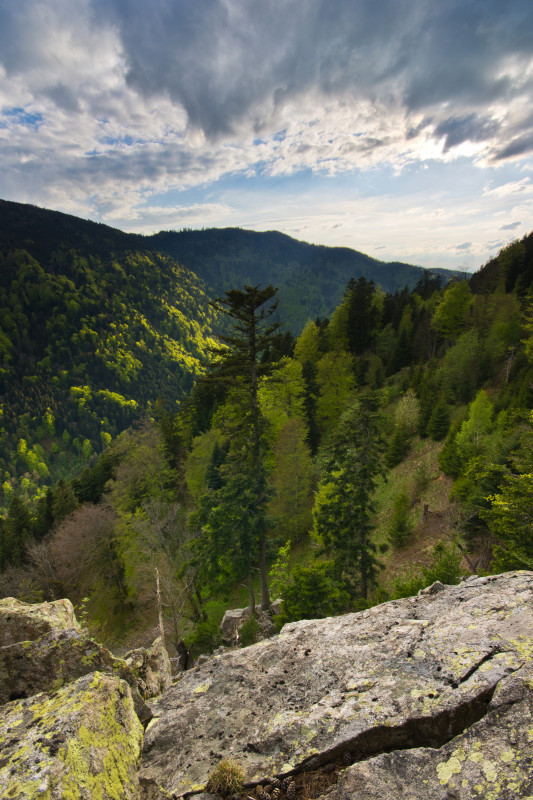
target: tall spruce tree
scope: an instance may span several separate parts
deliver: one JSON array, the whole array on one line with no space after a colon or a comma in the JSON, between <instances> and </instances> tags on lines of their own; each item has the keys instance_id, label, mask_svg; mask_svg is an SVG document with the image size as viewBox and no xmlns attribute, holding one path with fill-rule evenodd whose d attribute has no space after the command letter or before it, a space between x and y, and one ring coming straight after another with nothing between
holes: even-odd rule
<instances>
[{"instance_id":1,"label":"tall spruce tree","mask_svg":"<svg viewBox=\"0 0 533 800\"><path fill-rule=\"evenodd\" d=\"M333 558L335 578L343 582L350 596L367 598L370 584L374 581L378 565L375 553L376 549L371 537L374 511L373 494L378 477L383 473L381 462L383 444L381 436L377 394L372 391L367 391L360 396L359 401L345 412L333 433L323 459L324 478L314 511L314 532L322 546L322 550Z\"/></svg>"},{"instance_id":2,"label":"tall spruce tree","mask_svg":"<svg viewBox=\"0 0 533 800\"><path fill-rule=\"evenodd\" d=\"M217 518L231 518L235 526L235 538L240 541L239 551L248 550L248 557L243 560L251 567L257 553L261 590L261 608L266 611L270 605L267 564L267 540L268 524L266 511L268 496L266 469L264 462L265 438L263 434L266 423L261 414L258 398L259 377L272 369L272 363L262 361L262 356L273 344L279 323L270 323L269 319L277 307L276 290L271 284L263 289L258 285L227 291L224 298L217 298L211 305L232 321L232 332L219 336L222 345L212 349L217 358L208 381L242 387L238 403L234 408L233 432L229 432L230 442L228 456L221 473L225 483L216 499ZM239 503L246 494L246 514L238 513L236 509L231 510L229 506ZM254 606L253 589L249 572L250 607ZM246 529L238 530L240 520ZM216 524L216 518L211 518L210 525Z\"/></svg>"}]
</instances>

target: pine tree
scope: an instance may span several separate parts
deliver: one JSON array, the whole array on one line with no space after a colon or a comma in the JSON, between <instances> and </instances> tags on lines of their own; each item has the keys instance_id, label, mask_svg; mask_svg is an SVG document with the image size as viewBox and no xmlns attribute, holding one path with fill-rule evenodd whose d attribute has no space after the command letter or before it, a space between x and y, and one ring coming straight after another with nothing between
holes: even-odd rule
<instances>
[{"instance_id":1,"label":"pine tree","mask_svg":"<svg viewBox=\"0 0 533 800\"><path fill-rule=\"evenodd\" d=\"M388 533L389 538L393 545L399 548L404 547L407 543L413 530L413 523L411 519L410 510L411 505L409 496L404 492L400 492L395 497L393 503L393 515L389 526Z\"/></svg>"},{"instance_id":2,"label":"pine tree","mask_svg":"<svg viewBox=\"0 0 533 800\"><path fill-rule=\"evenodd\" d=\"M441 397L433 409L427 425L427 434L435 441L440 441L445 437L448 431L450 423L450 419L449 408L444 398Z\"/></svg>"},{"instance_id":3,"label":"pine tree","mask_svg":"<svg viewBox=\"0 0 533 800\"><path fill-rule=\"evenodd\" d=\"M350 352L355 355L359 355L370 346L378 322L379 312L373 301L374 295L374 281L367 281L362 275L357 281L351 280L348 285L347 294L349 303L348 316L348 340Z\"/></svg>"},{"instance_id":4,"label":"pine tree","mask_svg":"<svg viewBox=\"0 0 533 800\"><path fill-rule=\"evenodd\" d=\"M233 326L232 333L218 336L223 345L212 349L218 359L214 364L209 381L242 388L239 399L233 406L235 417L227 459L220 472L225 482L217 495L219 523L232 524L235 538L239 543L238 551L249 569L250 607L254 605L251 571L254 560L258 560L261 588L261 608L266 611L270 606L267 565L267 538L268 524L266 512L268 494L266 470L264 460L265 453L264 438L265 421L260 411L258 396L259 377L272 369L272 364L262 362L262 355L273 344L279 324L267 322L277 307L276 290L271 284L263 289L256 285L227 291L224 298L217 298L211 305L230 319ZM239 513L243 496L247 498L245 516Z\"/></svg>"},{"instance_id":5,"label":"pine tree","mask_svg":"<svg viewBox=\"0 0 533 800\"><path fill-rule=\"evenodd\" d=\"M382 474L381 457L383 449L380 427L377 396L375 392L368 391L360 396L359 401L345 412L333 433L323 460L324 477L314 510L314 532L324 550L333 559L335 578L343 581L350 596L367 598L370 583L374 581L378 565L375 554L376 548L371 538L374 508L372 497L378 477Z\"/></svg>"}]
</instances>

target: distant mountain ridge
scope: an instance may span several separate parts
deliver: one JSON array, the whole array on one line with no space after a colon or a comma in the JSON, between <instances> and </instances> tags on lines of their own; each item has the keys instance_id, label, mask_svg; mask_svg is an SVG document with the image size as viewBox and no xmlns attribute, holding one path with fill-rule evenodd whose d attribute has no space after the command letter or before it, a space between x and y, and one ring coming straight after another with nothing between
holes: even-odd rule
<instances>
[{"instance_id":1,"label":"distant mountain ridge","mask_svg":"<svg viewBox=\"0 0 533 800\"><path fill-rule=\"evenodd\" d=\"M218 295L233 287L271 283L279 288L279 316L294 334L299 333L309 318L328 317L340 301L349 280L362 276L379 284L384 291L393 293L406 287L413 289L422 276L428 272L443 278L445 282L454 277L463 277L459 272L443 269L428 269L400 262L381 262L361 252L348 248L309 244L276 231L258 232L235 228L198 230L162 231L148 238L153 249L167 253L193 271Z\"/></svg>"},{"instance_id":2,"label":"distant mountain ridge","mask_svg":"<svg viewBox=\"0 0 533 800\"><path fill-rule=\"evenodd\" d=\"M73 248L86 254L122 253L132 251L158 251L171 257L205 283L210 296L218 296L228 289L250 284L273 284L279 288L279 317L293 334L298 334L309 318L328 317L340 302L349 279L362 276L379 284L384 291L393 293L407 287L412 290L420 278L428 272L445 280L464 275L456 271L436 268L430 269L401 262L383 262L350 248L309 244L277 231L258 232L237 228L215 228L199 230L164 231L148 236L123 232L103 224L81 219L64 213L13 202L0 200L0 250L25 249L38 260L47 257L60 244L65 249Z\"/></svg>"},{"instance_id":3,"label":"distant mountain ridge","mask_svg":"<svg viewBox=\"0 0 533 800\"><path fill-rule=\"evenodd\" d=\"M341 300L349 279L361 276L379 283L386 292L413 286L428 271L406 264L383 264L357 251L311 245L277 232L259 233L234 228L160 233L150 236L124 233L109 226L38 207L0 200L0 509L7 507L15 491L31 498L49 482L72 475L110 440L144 414L160 395L169 409L188 394L220 322L208 299L245 284L273 284L279 287L278 317L284 329L298 335L309 318L329 317Z\"/></svg>"}]
</instances>

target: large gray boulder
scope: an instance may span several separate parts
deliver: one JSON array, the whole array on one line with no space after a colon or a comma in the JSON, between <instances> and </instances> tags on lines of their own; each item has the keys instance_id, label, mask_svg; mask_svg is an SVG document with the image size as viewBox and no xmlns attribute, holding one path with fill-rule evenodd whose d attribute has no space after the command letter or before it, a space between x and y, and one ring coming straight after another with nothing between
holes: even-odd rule
<instances>
[{"instance_id":1,"label":"large gray boulder","mask_svg":"<svg viewBox=\"0 0 533 800\"><path fill-rule=\"evenodd\" d=\"M147 699L160 694L171 686L172 682L171 664L168 653L160 637L157 637L150 648L138 648L127 653L124 657L125 663L133 670L138 677L142 690L143 697Z\"/></svg>"},{"instance_id":2,"label":"large gray boulder","mask_svg":"<svg viewBox=\"0 0 533 800\"><path fill-rule=\"evenodd\" d=\"M245 622L250 618L250 609L247 607L239 609L230 609L226 611L220 624L223 645L235 646L240 644L240 630ZM273 616L280 613L281 607L281 601L276 599L267 612L256 608L255 615L258 625L257 640L268 638L272 636L276 633L276 629L273 623Z\"/></svg>"},{"instance_id":3,"label":"large gray boulder","mask_svg":"<svg viewBox=\"0 0 533 800\"><path fill-rule=\"evenodd\" d=\"M434 800L471 800L478 797L487 800L513 800L533 797L533 716L532 705L533 665L529 663L500 682L489 704L487 715L441 748L418 748L383 754L357 764L342 772L338 784L328 796L328 800L412 800L416 798L430 798Z\"/></svg>"},{"instance_id":4,"label":"large gray boulder","mask_svg":"<svg viewBox=\"0 0 533 800\"><path fill-rule=\"evenodd\" d=\"M60 600L38 604L29 604L13 598L0 599L0 647L23 641L34 640L51 631L66 630L71 629L80 630L80 625L76 619L72 603L67 599Z\"/></svg>"},{"instance_id":5,"label":"large gray boulder","mask_svg":"<svg viewBox=\"0 0 533 800\"><path fill-rule=\"evenodd\" d=\"M116 658L104 647L75 628L64 630L54 630L33 641L25 641L0 647L0 704L31 696L41 692L55 691L84 675L97 671L104 672L125 680L130 686L136 712L143 724L147 724L153 715L143 699L145 687L125 661ZM139 684L143 692L139 692Z\"/></svg>"},{"instance_id":6,"label":"large gray boulder","mask_svg":"<svg viewBox=\"0 0 533 800\"><path fill-rule=\"evenodd\" d=\"M95 672L67 685L55 693L41 693L32 697L11 702L0 708L0 796L12 800L28 800L32 798L94 800L139 800L142 796L137 773L142 743L142 727L135 713L128 684L115 677Z\"/></svg>"},{"instance_id":7,"label":"large gray boulder","mask_svg":"<svg viewBox=\"0 0 533 800\"><path fill-rule=\"evenodd\" d=\"M533 792L523 789L527 782L517 783L519 773L531 774L531 744L527 734L516 733L527 721L532 699L529 671L533 654L533 573L519 572L484 578L471 578L459 585L380 605L362 613L315 621L303 621L285 626L280 635L242 650L221 654L187 673L152 706L155 715L146 732L141 776L177 796L204 791L209 773L222 757L236 760L244 769L248 786L274 775L292 774L327 766L343 757L361 762L349 768L335 790L340 798L354 797L375 798L415 798L431 800L445 796L474 797L508 798L507 794L479 794L477 786L494 774L488 762L498 763L501 787L520 786L512 797L529 797ZM395 790L406 775L404 794ZM351 773L355 784L345 784Z\"/></svg>"}]
</instances>

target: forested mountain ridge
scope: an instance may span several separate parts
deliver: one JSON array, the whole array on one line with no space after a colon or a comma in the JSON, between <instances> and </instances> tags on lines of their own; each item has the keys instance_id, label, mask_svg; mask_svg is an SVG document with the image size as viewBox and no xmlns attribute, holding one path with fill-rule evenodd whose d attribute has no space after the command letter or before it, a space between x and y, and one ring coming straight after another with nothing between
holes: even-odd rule
<instances>
[{"instance_id":1,"label":"forested mountain ridge","mask_svg":"<svg viewBox=\"0 0 533 800\"><path fill-rule=\"evenodd\" d=\"M261 233L237 228L163 231L148 238L153 247L171 255L201 277L217 296L236 286L272 283L279 289L278 317L286 328L295 334L300 333L309 318L328 317L341 300L347 283L351 278L372 280L386 292L400 291L406 286L412 290L426 272L441 277L444 283L460 274L451 270L439 269L427 270L421 267L399 262L383 262L350 248L313 245L275 231Z\"/></svg>"},{"instance_id":2,"label":"forested mountain ridge","mask_svg":"<svg viewBox=\"0 0 533 800\"><path fill-rule=\"evenodd\" d=\"M329 315L339 302L348 279L363 274L391 289L413 283L414 277L429 273L406 264L385 265L354 251L312 246L275 232L262 234L235 229L159 234L149 237L124 233L110 227L51 210L0 200L0 508L6 509L15 491L28 499L53 478L70 477L90 456L145 412L159 395L170 409L189 392L205 354L214 314L207 301L232 285L279 282L279 314L285 330L300 331L309 317ZM203 278L190 270L198 269Z\"/></svg>"},{"instance_id":3,"label":"forested mountain ridge","mask_svg":"<svg viewBox=\"0 0 533 800\"><path fill-rule=\"evenodd\" d=\"M0 200L0 239L2 250L25 249L37 259L48 258L59 242L67 249L73 248L87 255L99 256L109 252L144 251L165 253L206 283L208 293L212 298L235 286L273 283L279 290L278 319L283 320L284 329L299 334L309 318L328 317L341 300L346 285L350 279L362 276L378 285L386 292L400 291L406 286L412 290L425 273L440 276L444 283L454 277L463 277L453 270L439 269L426 270L422 267L399 262L383 262L350 248L313 245L275 231L262 233L236 228L171 231L162 231L151 236L124 233L101 223L95 223L62 213L7 201Z\"/></svg>"},{"instance_id":4,"label":"forested mountain ridge","mask_svg":"<svg viewBox=\"0 0 533 800\"><path fill-rule=\"evenodd\" d=\"M53 212L2 202L0 206L0 466L2 493L0 505L6 507L15 492L30 498L52 478L69 476L127 426L141 417L160 395L170 409L189 392L207 352L214 314L202 282L168 256L145 248L131 248L131 238L112 229Z\"/></svg>"},{"instance_id":5,"label":"forested mountain ridge","mask_svg":"<svg viewBox=\"0 0 533 800\"><path fill-rule=\"evenodd\" d=\"M387 293L362 276L348 280L340 302L328 318L309 319L296 339L275 329L277 291L274 286L233 288L215 303L226 324L207 316L198 322L203 340L179 340L200 358L214 322L220 347L206 376L196 381L185 404L153 403L153 393L169 388L168 402L190 387L172 381L172 364L164 356L182 329L173 299L164 295L170 273L187 287L184 304L196 300L194 277L158 251L120 249L120 243L101 254L50 248L38 257L22 247L3 256L9 331L3 342L4 393L17 383L18 356L27 353L20 393L29 410L19 418L27 432L17 440L4 424L4 442L18 473L7 471L8 514L0 520L0 593L28 600L67 596L87 610L88 620L110 640L133 646L152 635L157 616L154 592L157 568L168 635L178 653L210 649L218 642L218 622L227 606L254 605L260 583L262 607L275 595L284 598L280 620L325 616L411 594L436 579L452 584L466 571L532 568L533 441L533 234L510 244L472 278L446 284L425 270L414 288ZM93 424L107 449L73 480L56 481L65 455L97 449L75 426ZM108 423L128 425L110 410L136 417L147 405L131 405L137 389L150 407L142 422L113 438ZM49 486L36 505L23 502L32 479ZM60 417L45 403L47 387L64 391ZM245 635L252 642L258 630L254 616ZM98 416L100 402L108 402L109 416ZM44 410L40 417L30 410L38 400ZM62 434L66 419L76 432ZM95 383L84 381L88 364ZM55 362L68 365L53 375ZM41 337L50 351L42 355Z\"/></svg>"}]
</instances>

